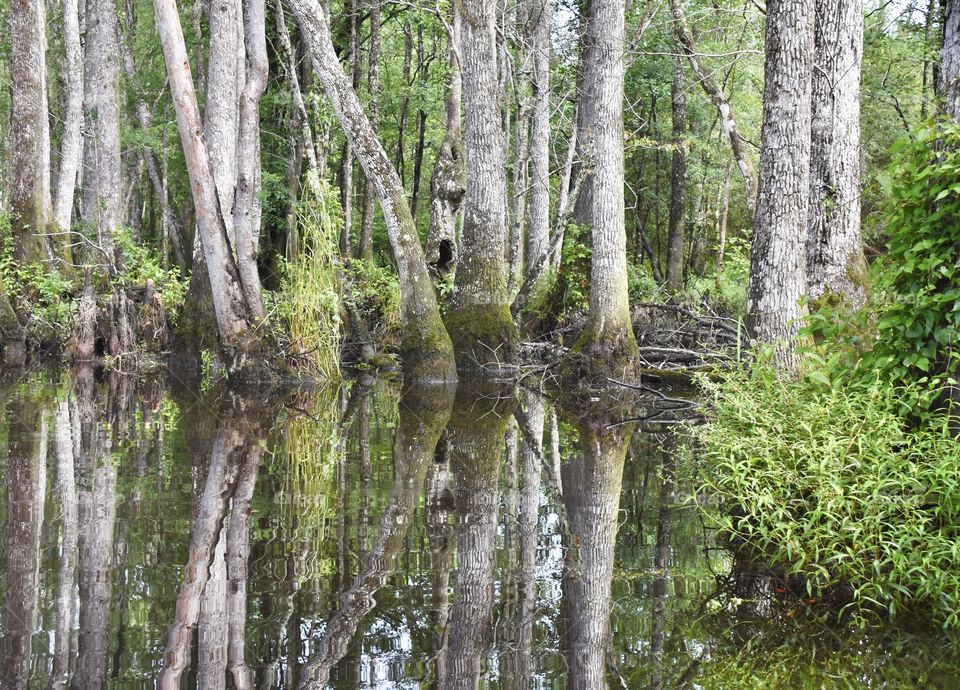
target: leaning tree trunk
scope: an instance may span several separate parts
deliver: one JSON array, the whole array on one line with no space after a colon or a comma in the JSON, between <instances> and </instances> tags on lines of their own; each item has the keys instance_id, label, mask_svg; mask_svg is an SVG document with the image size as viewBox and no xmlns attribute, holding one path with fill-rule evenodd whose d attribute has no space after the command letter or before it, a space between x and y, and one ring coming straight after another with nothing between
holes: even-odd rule
<instances>
[{"instance_id":1,"label":"leaning tree trunk","mask_svg":"<svg viewBox=\"0 0 960 690\"><path fill-rule=\"evenodd\" d=\"M811 98L814 11L813 0L774 0L767 4L764 105L758 200L755 218L747 308L748 329L758 341L772 345L776 362L786 370L795 367L797 360L794 344L807 309L800 302L806 291L806 240L809 193Z\"/></svg>"},{"instance_id":2,"label":"leaning tree trunk","mask_svg":"<svg viewBox=\"0 0 960 690\"><path fill-rule=\"evenodd\" d=\"M427 260L436 270L441 277L456 270L458 251L456 232L456 220L465 192L465 176L461 118L461 75L456 46L459 42L460 18L457 3L452 3L451 10L450 33L448 37L446 89L445 103L446 121L445 136L438 153L431 181L432 194L430 224L427 239Z\"/></svg>"},{"instance_id":3,"label":"leaning tree trunk","mask_svg":"<svg viewBox=\"0 0 960 690\"><path fill-rule=\"evenodd\" d=\"M169 87L174 101L178 127L193 195L197 224L209 279L218 332L228 371L232 376L244 376L254 372L247 368L263 366L251 357L258 348L257 338L251 330L237 269L231 252L210 159L205 141L188 56L175 0L155 0L154 7L166 64Z\"/></svg>"},{"instance_id":4,"label":"leaning tree trunk","mask_svg":"<svg viewBox=\"0 0 960 690\"><path fill-rule=\"evenodd\" d=\"M64 0L63 9L65 65L67 74L65 75L66 105L60 155L60 164L55 201L54 216L60 231L69 230L72 225L72 214L74 203L74 195L83 149L83 63L80 39L78 0Z\"/></svg>"},{"instance_id":5,"label":"leaning tree trunk","mask_svg":"<svg viewBox=\"0 0 960 690\"><path fill-rule=\"evenodd\" d=\"M498 80L497 45L495 32L497 4L486 0L465 0L461 6L461 34L458 48L462 71L465 112L465 146L468 184L464 204L460 246L461 252L456 278L455 289L447 316L447 324L455 346L458 366L468 370L513 361L517 329L511 316L508 289L509 267L507 259L507 222L506 131L501 127L500 94Z\"/></svg>"},{"instance_id":6,"label":"leaning tree trunk","mask_svg":"<svg viewBox=\"0 0 960 690\"><path fill-rule=\"evenodd\" d=\"M682 4L682 0L671 0L671 5L677 38L689 60L692 68L702 87L717 109L720 116L721 124L730 141L731 147L744 183L747 205L752 214L755 208L757 189L757 177L746 142L740 133L732 107L726 95L705 67L689 28Z\"/></svg>"},{"instance_id":7,"label":"leaning tree trunk","mask_svg":"<svg viewBox=\"0 0 960 690\"><path fill-rule=\"evenodd\" d=\"M624 69L622 57L625 37L624 0L597 0L591 3L584 42L583 71L579 101L581 150L588 154L585 164L592 172L588 197L593 240L589 310L586 329L571 352L570 363L576 363L583 375L621 375L632 366L637 347L631 321L627 288L626 239L625 227L623 119Z\"/></svg>"},{"instance_id":8,"label":"leaning tree trunk","mask_svg":"<svg viewBox=\"0 0 960 690\"><path fill-rule=\"evenodd\" d=\"M807 239L807 286L811 300L833 293L853 309L861 308L866 300L865 281L866 265L861 234L860 191L860 70L863 51L863 4L849 0L816 0L815 39L816 64L812 79L812 96L810 194Z\"/></svg>"},{"instance_id":9,"label":"leaning tree trunk","mask_svg":"<svg viewBox=\"0 0 960 690\"><path fill-rule=\"evenodd\" d=\"M438 306L416 229L401 182L386 153L365 117L361 103L344 72L334 51L326 18L316 0L287 0L288 5L297 17L313 58L313 67L322 83L355 153L379 198L399 276L401 291L402 349L404 371L413 378L451 380L456 378L452 344L441 320Z\"/></svg>"},{"instance_id":10,"label":"leaning tree trunk","mask_svg":"<svg viewBox=\"0 0 960 690\"><path fill-rule=\"evenodd\" d=\"M118 268L114 240L122 219L119 87L119 51L116 4L113 0L89 0L86 6L86 26L84 64L85 151L83 218L91 227L96 228L99 248L96 260L103 263L111 274Z\"/></svg>"},{"instance_id":11,"label":"leaning tree trunk","mask_svg":"<svg viewBox=\"0 0 960 690\"><path fill-rule=\"evenodd\" d=\"M368 54L368 88L369 92L368 119L375 134L378 133L380 120L379 105L380 88L379 81L380 37L381 17L380 19L381 0L370 0L369 10L370 26ZM358 250L359 257L369 261L373 261L374 190L368 179L364 184L363 206L362 210L360 240Z\"/></svg>"},{"instance_id":12,"label":"leaning tree trunk","mask_svg":"<svg viewBox=\"0 0 960 690\"><path fill-rule=\"evenodd\" d=\"M683 289L683 279L685 234L686 158L685 152L686 114L686 99L682 60L678 57L675 61L672 89L672 111L673 145L671 179L671 195L667 253L667 284L669 291L678 292Z\"/></svg>"}]
</instances>

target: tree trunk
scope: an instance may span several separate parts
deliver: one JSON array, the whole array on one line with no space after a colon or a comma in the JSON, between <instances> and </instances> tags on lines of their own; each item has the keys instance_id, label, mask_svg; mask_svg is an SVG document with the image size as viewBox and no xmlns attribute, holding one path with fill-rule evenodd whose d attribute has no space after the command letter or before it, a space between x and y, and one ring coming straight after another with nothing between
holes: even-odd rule
<instances>
[{"instance_id":1,"label":"tree trunk","mask_svg":"<svg viewBox=\"0 0 960 690\"><path fill-rule=\"evenodd\" d=\"M685 216L686 202L686 154L685 156L687 119L686 112L686 99L682 60L679 57L675 59L672 89L672 113L673 145L671 179L671 198L667 253L667 286L670 291L679 292L683 289L684 275Z\"/></svg>"},{"instance_id":2,"label":"tree trunk","mask_svg":"<svg viewBox=\"0 0 960 690\"><path fill-rule=\"evenodd\" d=\"M209 156L203 136L198 106L181 26L175 0L154 0L156 22L164 52L169 86L176 110L177 122L193 195L197 224L210 285L217 326L228 370L232 376L245 376L249 366L263 366L250 357L258 348L248 320L245 300L227 236L227 231Z\"/></svg>"},{"instance_id":3,"label":"tree trunk","mask_svg":"<svg viewBox=\"0 0 960 690\"><path fill-rule=\"evenodd\" d=\"M460 247L461 253L457 271L455 289L447 316L447 323L456 350L458 366L466 370L513 361L516 336L516 327L510 314L508 289L509 269L507 254L508 229L506 224L507 206L506 133L501 126L496 34L497 4L486 0L465 0L462 5L459 55L461 62L465 111L465 147L468 184L465 199Z\"/></svg>"},{"instance_id":4,"label":"tree trunk","mask_svg":"<svg viewBox=\"0 0 960 690\"><path fill-rule=\"evenodd\" d=\"M715 284L718 295L722 289L722 278L724 263L725 248L727 237L727 233L731 179L731 175L730 164L728 163L725 169L723 186L721 212L718 230L718 238L715 268Z\"/></svg>"},{"instance_id":5,"label":"tree trunk","mask_svg":"<svg viewBox=\"0 0 960 690\"><path fill-rule=\"evenodd\" d=\"M48 185L49 175L49 152L45 144L48 129L46 103L46 61L45 6L43 0L12 0L9 11L10 31L10 56L9 185L13 258L20 264L38 263L46 258L44 238L51 215L51 204Z\"/></svg>"},{"instance_id":6,"label":"tree trunk","mask_svg":"<svg viewBox=\"0 0 960 690\"><path fill-rule=\"evenodd\" d=\"M569 521L570 547L567 553L563 582L563 598L568 608L565 642L569 672L567 687L573 690L600 690L606 688L606 662L610 633L611 593L615 543L618 525L617 514L620 498L623 468L633 427L629 425L610 428L606 419L579 422L579 445L582 455L563 466L564 503Z\"/></svg>"},{"instance_id":7,"label":"tree trunk","mask_svg":"<svg viewBox=\"0 0 960 690\"><path fill-rule=\"evenodd\" d=\"M624 68L622 58L625 34L625 8L623 0L597 0L591 3L584 41L583 72L579 101L581 150L590 153L590 159L584 164L592 170L592 182L589 197L593 247L588 321L584 333L570 353L570 363L576 360L584 375L621 376L631 369L637 349L631 321L627 288L626 239L625 225L623 120Z\"/></svg>"},{"instance_id":8,"label":"tree trunk","mask_svg":"<svg viewBox=\"0 0 960 690\"><path fill-rule=\"evenodd\" d=\"M944 0L943 41L940 57L940 72L938 81L939 91L938 95L942 100L943 112L949 117L955 120L960 119L960 3L956 0Z\"/></svg>"},{"instance_id":9,"label":"tree trunk","mask_svg":"<svg viewBox=\"0 0 960 690\"><path fill-rule=\"evenodd\" d=\"M340 238L340 252L342 257L347 258L353 256L353 200L354 152L350 136L346 136L342 149L339 178L341 194L341 205L343 216L343 225ZM349 40L347 62L348 73L352 75L353 82L352 89L357 89L359 85L358 75L360 62L359 55L359 33L358 0L349 0Z\"/></svg>"},{"instance_id":10,"label":"tree trunk","mask_svg":"<svg viewBox=\"0 0 960 690\"><path fill-rule=\"evenodd\" d=\"M863 8L861 3L850 0L816 0L815 23L815 67L813 71L811 93L810 195L807 240L807 287L811 299L832 294L840 298L851 308L859 309L866 301L865 280L867 270L861 235L860 186L860 78L863 49Z\"/></svg>"},{"instance_id":11,"label":"tree trunk","mask_svg":"<svg viewBox=\"0 0 960 690\"><path fill-rule=\"evenodd\" d=\"M530 0L530 28L532 59L532 107L530 127L530 153L526 258L527 266L526 277L530 275L529 267L539 262L547 250L549 241L550 209L550 157L549 153L550 135L551 93L550 76L552 3L548 0Z\"/></svg>"},{"instance_id":12,"label":"tree trunk","mask_svg":"<svg viewBox=\"0 0 960 690\"><path fill-rule=\"evenodd\" d=\"M448 38L446 88L445 104L446 120L445 136L438 153L431 181L432 194L430 223L427 240L427 261L442 277L455 271L459 254L456 233L456 220L465 192L465 172L461 123L461 76L456 47L459 40L460 18L456 3L451 8L450 34Z\"/></svg>"},{"instance_id":13,"label":"tree trunk","mask_svg":"<svg viewBox=\"0 0 960 690\"><path fill-rule=\"evenodd\" d=\"M74 195L83 147L83 60L80 40L78 0L63 0L63 7L66 97L66 108L64 114L64 123L54 215L59 231L66 231L72 227L72 214L74 203Z\"/></svg>"},{"instance_id":14,"label":"tree trunk","mask_svg":"<svg viewBox=\"0 0 960 690\"><path fill-rule=\"evenodd\" d=\"M420 243L401 182L363 112L362 106L334 52L326 19L316 0L287 0L289 6L297 17L313 57L313 66L369 180L373 185L379 199L398 272L401 290L402 352L405 372L413 379L453 380L456 376L450 339L444 328Z\"/></svg>"},{"instance_id":15,"label":"tree trunk","mask_svg":"<svg viewBox=\"0 0 960 690\"><path fill-rule=\"evenodd\" d=\"M682 5L682 0L671 0L671 6L675 23L675 32L702 87L718 110L722 126L728 137L739 169L744 181L745 193L749 211L752 215L755 208L757 192L757 178L747 145L740 133L732 107L726 95L704 66L688 24Z\"/></svg>"},{"instance_id":16,"label":"tree trunk","mask_svg":"<svg viewBox=\"0 0 960 690\"><path fill-rule=\"evenodd\" d=\"M775 361L785 369L793 369L797 363L794 341L807 311L799 302L806 292L806 257L805 253L810 185L811 85L814 13L813 0L774 0L767 4L767 25L765 43L765 73L764 106L758 199L755 217L747 308L748 327L754 339L774 346Z\"/></svg>"},{"instance_id":17,"label":"tree trunk","mask_svg":"<svg viewBox=\"0 0 960 690\"><path fill-rule=\"evenodd\" d=\"M262 209L260 204L261 172L259 104L267 84L268 66L265 31L265 0L244 0L243 22L246 53L246 79L239 93L238 151L236 189L233 207L233 221L238 274L249 315L260 323L267 318L257 264ZM244 62L239 60L242 75Z\"/></svg>"},{"instance_id":18,"label":"tree trunk","mask_svg":"<svg viewBox=\"0 0 960 690\"><path fill-rule=\"evenodd\" d=\"M370 30L368 52L368 87L370 99L368 105L368 119L373 130L374 136L378 134L380 121L379 106L380 89L379 80L380 38L380 0L370 0L370 6L369 14L370 20ZM369 181L365 181L361 223L361 231L359 249L359 257L372 262L373 255L374 190Z\"/></svg>"},{"instance_id":19,"label":"tree trunk","mask_svg":"<svg viewBox=\"0 0 960 690\"><path fill-rule=\"evenodd\" d=\"M83 219L97 229L100 256L94 258L104 264L111 275L116 271L119 258L115 252L114 237L121 223L122 204L121 193L121 159L119 117L119 51L116 4L113 0L88 0L86 8L86 28L84 62L85 154Z\"/></svg>"}]
</instances>

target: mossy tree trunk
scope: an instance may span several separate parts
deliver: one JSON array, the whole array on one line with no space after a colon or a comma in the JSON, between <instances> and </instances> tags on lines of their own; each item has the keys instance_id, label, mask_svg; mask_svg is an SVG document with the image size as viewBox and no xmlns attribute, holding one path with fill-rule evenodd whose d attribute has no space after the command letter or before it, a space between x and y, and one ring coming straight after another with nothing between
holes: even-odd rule
<instances>
[{"instance_id":1,"label":"mossy tree trunk","mask_svg":"<svg viewBox=\"0 0 960 690\"><path fill-rule=\"evenodd\" d=\"M810 185L811 81L813 66L813 43L814 11L813 0L775 0L767 4L767 22L765 44L765 81L758 198L755 216L747 306L747 321L752 337L773 347L776 362L785 369L793 369L798 362L795 342L807 310L800 302L806 291L806 243Z\"/></svg>"},{"instance_id":2,"label":"mossy tree trunk","mask_svg":"<svg viewBox=\"0 0 960 690\"><path fill-rule=\"evenodd\" d=\"M456 378L452 344L440 317L439 308L427 268L423 252L402 184L387 154L371 127L356 93L342 68L334 50L326 18L317 0L288 0L287 3L299 22L313 58L314 70L322 83L351 145L379 199L398 272L401 292L402 353L404 372L412 378L450 381Z\"/></svg>"},{"instance_id":3,"label":"mossy tree trunk","mask_svg":"<svg viewBox=\"0 0 960 690\"><path fill-rule=\"evenodd\" d=\"M812 94L810 194L807 239L807 287L811 299L832 294L854 309L862 307L866 299L865 281L866 267L861 234L861 210L860 79L863 50L864 17L862 4L851 0L816 0L815 25L815 65L812 78Z\"/></svg>"},{"instance_id":4,"label":"mossy tree trunk","mask_svg":"<svg viewBox=\"0 0 960 690\"><path fill-rule=\"evenodd\" d=\"M517 331L510 312L507 213L506 131L502 126L496 38L497 4L486 0L465 0L461 6L461 26L459 46L463 83L465 114L464 142L466 155L467 185L455 288L447 316L447 323L456 351L458 367L462 370L477 370L484 367L513 361Z\"/></svg>"},{"instance_id":5,"label":"mossy tree trunk","mask_svg":"<svg viewBox=\"0 0 960 690\"><path fill-rule=\"evenodd\" d=\"M627 284L627 264L624 195L624 163L623 128L625 7L623 0L596 0L590 4L584 40L583 71L580 87L578 137L589 175L589 184L581 190L577 207L592 228L592 256L589 310L586 329L568 357L568 363L576 365L586 377L630 375L638 349L631 323Z\"/></svg>"},{"instance_id":6,"label":"mossy tree trunk","mask_svg":"<svg viewBox=\"0 0 960 690\"><path fill-rule=\"evenodd\" d=\"M686 137L687 117L686 98L682 59L678 57L674 59L674 77L671 90L673 141L671 176L671 192L667 254L667 286L670 291L677 292L683 290L684 278L685 214L686 206Z\"/></svg>"}]
</instances>

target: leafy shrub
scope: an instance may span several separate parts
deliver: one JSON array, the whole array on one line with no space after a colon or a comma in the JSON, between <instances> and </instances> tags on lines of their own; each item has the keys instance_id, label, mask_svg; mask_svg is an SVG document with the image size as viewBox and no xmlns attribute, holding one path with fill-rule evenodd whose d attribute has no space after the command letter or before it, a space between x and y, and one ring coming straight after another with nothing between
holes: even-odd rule
<instances>
[{"instance_id":1,"label":"leafy shrub","mask_svg":"<svg viewBox=\"0 0 960 690\"><path fill-rule=\"evenodd\" d=\"M892 618L907 608L924 605L944 627L960 628L960 449L944 417L921 428L909 428L901 414L903 401L914 393L876 380L870 386L852 380L853 374L837 366L835 378L816 367L800 380L786 380L771 366L760 362L752 370L734 372L721 382L702 381L703 390L713 409L713 422L693 430L703 468L703 489L713 497L717 513L710 512L719 527L772 567L803 578L810 593L821 592L843 584L853 589L852 609L863 622L869 612L887 612Z\"/></svg>"},{"instance_id":2,"label":"leafy shrub","mask_svg":"<svg viewBox=\"0 0 960 690\"><path fill-rule=\"evenodd\" d=\"M373 262L361 260L351 260L345 269L352 286L350 296L362 316L368 319L368 326L384 333L400 332L400 290L398 277L395 273Z\"/></svg>"},{"instance_id":3,"label":"leafy shrub","mask_svg":"<svg viewBox=\"0 0 960 690\"><path fill-rule=\"evenodd\" d=\"M123 270L114 280L126 286L143 286L149 280L153 281L164 308L171 321L175 321L185 300L189 285L189 279L182 277L177 266L164 268L162 259L157 252L147 245L136 241L128 229L122 229L115 238L116 245L121 250L124 261Z\"/></svg>"},{"instance_id":4,"label":"leafy shrub","mask_svg":"<svg viewBox=\"0 0 960 690\"><path fill-rule=\"evenodd\" d=\"M749 281L750 261L750 247L748 239L733 237L728 240L725 246L723 270L719 288L717 288L715 271L699 276L691 276L688 286L688 293L697 302L706 299L718 313L735 318L744 315Z\"/></svg>"},{"instance_id":5,"label":"leafy shrub","mask_svg":"<svg viewBox=\"0 0 960 690\"><path fill-rule=\"evenodd\" d=\"M955 386L959 361L955 352L960 323L960 283L958 273L960 262L960 124L943 122L919 129L911 140L902 140L897 144L891 173L886 180L889 196L888 221L889 249L877 287L887 297L878 317L876 346L865 357L861 367L868 375L876 372L896 383L922 383L922 387L914 388L911 404L922 410L930 408L946 388Z\"/></svg>"}]
</instances>

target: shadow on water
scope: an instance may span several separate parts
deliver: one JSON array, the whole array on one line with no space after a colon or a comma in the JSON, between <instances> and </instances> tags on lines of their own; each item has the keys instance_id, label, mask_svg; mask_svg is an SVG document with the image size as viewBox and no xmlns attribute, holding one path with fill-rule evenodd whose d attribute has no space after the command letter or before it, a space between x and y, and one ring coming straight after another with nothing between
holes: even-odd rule
<instances>
[{"instance_id":1,"label":"shadow on water","mask_svg":"<svg viewBox=\"0 0 960 690\"><path fill-rule=\"evenodd\" d=\"M955 687L960 665L956 647L935 632L888 627L862 631L843 630L805 614L802 601L784 598L768 575L741 571L714 542L690 497L692 473L671 428L625 422L645 417L623 400L593 400L586 411L556 405L529 391L492 383L398 390L389 383L364 379L322 389L230 392L84 371L1 384L0 463L7 484L0 496L0 584L3 600L0 687L397 688L579 688Z\"/></svg>"}]
</instances>

